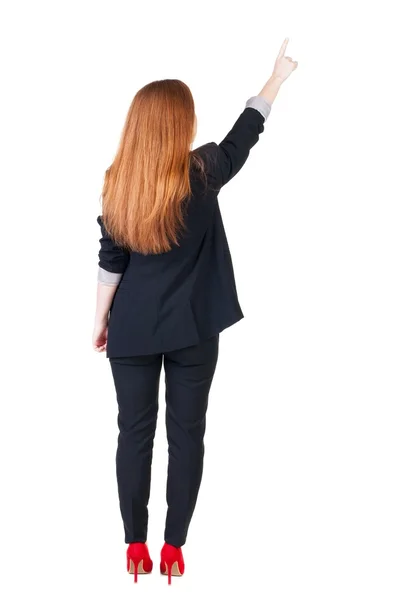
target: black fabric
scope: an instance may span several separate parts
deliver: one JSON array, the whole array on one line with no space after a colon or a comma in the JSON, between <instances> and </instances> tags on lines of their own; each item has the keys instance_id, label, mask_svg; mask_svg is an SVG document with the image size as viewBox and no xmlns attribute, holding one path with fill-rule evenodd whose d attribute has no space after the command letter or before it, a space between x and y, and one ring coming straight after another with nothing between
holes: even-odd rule
<instances>
[{"instance_id":1,"label":"black fabric","mask_svg":"<svg viewBox=\"0 0 408 600\"><path fill-rule=\"evenodd\" d=\"M212 141L194 150L204 159L208 182L203 181L196 169L191 169L191 185L193 193L186 207L186 231L181 237L179 246L174 245L169 252L146 256L136 252L129 252L115 245L107 233L101 215L97 218L102 234L100 241L99 266L108 271L123 274L114 297L110 313L106 356L110 358L151 354L169 351L193 345L218 333L240 320L243 315L238 299L232 262L218 202L218 192L241 169L264 129L264 118L260 112L251 107L246 107L227 135L218 145Z\"/></svg>"},{"instance_id":2,"label":"black fabric","mask_svg":"<svg viewBox=\"0 0 408 600\"><path fill-rule=\"evenodd\" d=\"M148 504L150 492L152 453L157 420L159 380L161 369L164 362L166 390L166 423L168 443L167 513L164 538L167 543L178 547L184 545L195 506L202 478L204 451L204 439L209 393L218 358L219 335L217 335L194 346L167 353L110 359L111 367L117 395L119 432L116 459L116 468L120 508L124 526L125 543L145 542L147 538L148 520Z\"/></svg>"}]
</instances>

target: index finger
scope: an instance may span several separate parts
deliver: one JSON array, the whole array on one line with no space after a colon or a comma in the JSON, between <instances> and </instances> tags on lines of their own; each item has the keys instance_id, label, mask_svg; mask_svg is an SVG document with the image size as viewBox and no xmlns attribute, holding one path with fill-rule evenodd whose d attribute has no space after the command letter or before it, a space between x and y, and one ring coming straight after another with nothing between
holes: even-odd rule
<instances>
[{"instance_id":1,"label":"index finger","mask_svg":"<svg viewBox=\"0 0 408 600\"><path fill-rule=\"evenodd\" d=\"M285 39L281 47L279 52L278 57L281 58L283 57L286 50L287 45L289 40L289 38L285 38Z\"/></svg>"}]
</instances>

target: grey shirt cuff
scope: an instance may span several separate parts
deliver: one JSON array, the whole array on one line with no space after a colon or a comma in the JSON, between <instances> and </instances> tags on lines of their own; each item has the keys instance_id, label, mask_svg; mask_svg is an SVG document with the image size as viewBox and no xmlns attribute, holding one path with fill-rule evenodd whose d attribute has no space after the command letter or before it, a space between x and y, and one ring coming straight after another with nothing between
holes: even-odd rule
<instances>
[{"instance_id":1,"label":"grey shirt cuff","mask_svg":"<svg viewBox=\"0 0 408 600\"><path fill-rule=\"evenodd\" d=\"M246 103L245 108L250 107L255 109L263 115L265 120L267 119L270 113L271 109L271 105L266 99L259 95L258 96L254 96L248 99Z\"/></svg>"},{"instance_id":2,"label":"grey shirt cuff","mask_svg":"<svg viewBox=\"0 0 408 600\"><path fill-rule=\"evenodd\" d=\"M99 266L98 271L98 276L97 278L98 282L103 283L101 284L113 286L118 285L123 275L123 273L116 273L110 272L106 270Z\"/></svg>"}]
</instances>

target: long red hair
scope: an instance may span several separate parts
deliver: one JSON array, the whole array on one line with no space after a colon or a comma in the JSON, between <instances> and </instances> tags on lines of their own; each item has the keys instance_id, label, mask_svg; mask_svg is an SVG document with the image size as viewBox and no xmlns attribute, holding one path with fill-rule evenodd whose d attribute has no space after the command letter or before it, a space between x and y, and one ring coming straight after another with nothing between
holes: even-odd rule
<instances>
[{"instance_id":1,"label":"long red hair","mask_svg":"<svg viewBox=\"0 0 408 600\"><path fill-rule=\"evenodd\" d=\"M130 250L146 254L157 254L170 250L173 244L178 244L179 233L184 229L184 210L191 195L190 168L197 167L204 176L204 164L198 155L191 150L195 115L194 101L189 87L180 80L167 79L152 82L140 89L134 97L128 112L117 152L112 164L106 171L102 194L102 215L105 228L117 244Z\"/></svg>"}]
</instances>

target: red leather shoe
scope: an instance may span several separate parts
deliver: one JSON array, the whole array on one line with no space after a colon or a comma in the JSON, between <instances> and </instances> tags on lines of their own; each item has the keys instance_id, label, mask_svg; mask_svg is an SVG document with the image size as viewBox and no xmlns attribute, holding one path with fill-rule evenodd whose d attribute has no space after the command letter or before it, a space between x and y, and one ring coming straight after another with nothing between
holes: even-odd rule
<instances>
[{"instance_id":1,"label":"red leather shoe","mask_svg":"<svg viewBox=\"0 0 408 600\"><path fill-rule=\"evenodd\" d=\"M145 543L130 543L127 549L127 570L129 573L134 574L134 582L137 583L137 577L138 573L143 574L151 573L153 566L153 564L149 554L148 548Z\"/></svg>"},{"instance_id":2,"label":"red leather shoe","mask_svg":"<svg viewBox=\"0 0 408 600\"><path fill-rule=\"evenodd\" d=\"M181 547L176 547L169 544L165 543L161 551L161 555L160 570L163 575L168 575L168 584L171 585L171 576L183 576L185 568L183 556L182 552Z\"/></svg>"}]
</instances>

